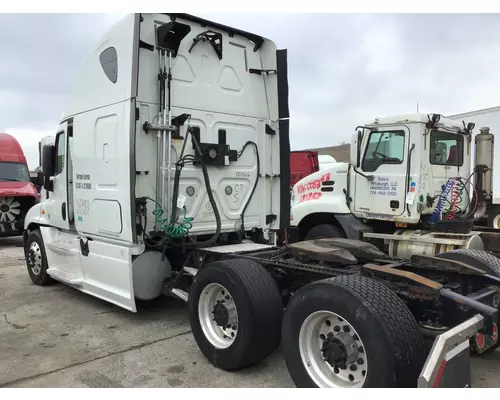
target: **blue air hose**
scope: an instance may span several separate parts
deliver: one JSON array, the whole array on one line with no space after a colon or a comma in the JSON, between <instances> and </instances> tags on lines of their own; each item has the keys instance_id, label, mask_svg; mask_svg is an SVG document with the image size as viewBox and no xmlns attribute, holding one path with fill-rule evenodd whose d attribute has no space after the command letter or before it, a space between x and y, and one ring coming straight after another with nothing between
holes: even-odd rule
<instances>
[{"instance_id":1,"label":"blue air hose","mask_svg":"<svg viewBox=\"0 0 500 400\"><path fill-rule=\"evenodd\" d=\"M442 211L444 204L452 188L454 183L454 179L450 178L443 189L435 209L432 215L431 214L430 223L434 223L438 221Z\"/></svg>"}]
</instances>

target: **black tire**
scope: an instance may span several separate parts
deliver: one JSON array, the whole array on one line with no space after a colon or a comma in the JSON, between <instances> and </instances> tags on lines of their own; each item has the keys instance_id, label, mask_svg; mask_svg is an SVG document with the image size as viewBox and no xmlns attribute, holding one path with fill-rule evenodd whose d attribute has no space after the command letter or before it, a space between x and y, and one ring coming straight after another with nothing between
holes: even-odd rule
<instances>
[{"instance_id":1,"label":"black tire","mask_svg":"<svg viewBox=\"0 0 500 400\"><path fill-rule=\"evenodd\" d=\"M486 251L469 249L457 249L451 251L445 252L437 255L437 257L451 260L463 262L472 266L478 268L489 271L494 275L500 277L500 259L491 254Z\"/></svg>"},{"instance_id":2,"label":"black tire","mask_svg":"<svg viewBox=\"0 0 500 400\"><path fill-rule=\"evenodd\" d=\"M425 345L416 321L404 302L393 292L380 283L367 277L351 275L317 281L300 289L291 300L286 310L282 326L282 346L288 370L296 386L302 388L317 387L316 383L312 380L306 369L299 350L299 336L301 327L306 318L316 311L331 311L343 318L355 329L364 345L368 369L363 387L415 387L426 357Z\"/></svg>"},{"instance_id":3,"label":"black tire","mask_svg":"<svg viewBox=\"0 0 500 400\"><path fill-rule=\"evenodd\" d=\"M43 240L41 233L39 229L35 229L29 233L26 243L26 247L24 249L27 269L30 277L33 283L40 286L45 286L51 284L55 282L50 276L47 272L48 266L44 245ZM37 255L30 251L32 243L37 243L41 254ZM37 258L40 263L41 260L41 265L39 273L37 273L33 266Z\"/></svg>"},{"instance_id":4,"label":"black tire","mask_svg":"<svg viewBox=\"0 0 500 400\"><path fill-rule=\"evenodd\" d=\"M273 353L279 345L280 341L281 324L284 312L283 302L277 285L268 272L259 264L251 260L239 259L232 259L213 262L201 269L195 277L190 291L188 308L191 327L195 339L199 347L207 359L215 366L224 370L235 370L243 368L259 363ZM216 283L225 287L232 296L237 309L238 317L238 330L233 343L228 348L217 348L206 338L199 320L198 305L201 293L209 283Z\"/></svg>"},{"instance_id":5,"label":"black tire","mask_svg":"<svg viewBox=\"0 0 500 400\"><path fill-rule=\"evenodd\" d=\"M472 266L486 271L496 276L500 277L500 259L491 254L486 251L467 249L458 249L439 254L436 257L457 261L463 262ZM493 345L485 350L481 350L477 343L477 337L475 337L470 339L472 354L481 355L490 353L500 347L500 339L497 338L497 342Z\"/></svg>"},{"instance_id":6,"label":"black tire","mask_svg":"<svg viewBox=\"0 0 500 400\"><path fill-rule=\"evenodd\" d=\"M331 224L321 224L315 226L308 231L305 237L305 240L310 240L322 238L345 238L345 236L341 229Z\"/></svg>"},{"instance_id":7,"label":"black tire","mask_svg":"<svg viewBox=\"0 0 500 400\"><path fill-rule=\"evenodd\" d=\"M487 212L488 214L487 222L487 226L491 228L500 229L500 227L495 227L494 225L494 221L496 217L500 214L500 207L498 206L493 206L489 208Z\"/></svg>"}]
</instances>

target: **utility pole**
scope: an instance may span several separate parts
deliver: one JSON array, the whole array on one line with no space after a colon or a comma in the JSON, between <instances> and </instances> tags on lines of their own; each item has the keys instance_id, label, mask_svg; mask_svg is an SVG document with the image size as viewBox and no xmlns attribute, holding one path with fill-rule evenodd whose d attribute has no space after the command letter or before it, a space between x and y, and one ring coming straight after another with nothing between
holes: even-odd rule
<instances>
[{"instance_id":1,"label":"utility pole","mask_svg":"<svg viewBox=\"0 0 500 400\"><path fill-rule=\"evenodd\" d=\"M417 113L419 113L419 104L417 101Z\"/></svg>"}]
</instances>

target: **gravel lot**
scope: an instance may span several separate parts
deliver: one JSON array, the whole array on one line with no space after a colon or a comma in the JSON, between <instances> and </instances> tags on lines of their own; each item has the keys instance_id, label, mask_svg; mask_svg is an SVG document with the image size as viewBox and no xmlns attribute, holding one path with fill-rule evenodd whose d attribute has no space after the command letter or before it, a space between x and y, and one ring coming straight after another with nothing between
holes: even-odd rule
<instances>
[{"instance_id":1,"label":"gravel lot","mask_svg":"<svg viewBox=\"0 0 500 400\"><path fill-rule=\"evenodd\" d=\"M276 353L260 365L242 371L230 373L216 369L209 364L198 349L191 334L185 305L180 301L164 298L154 302L140 305L138 314L133 314L61 284L39 287L32 284L26 271L20 238L0 239L0 349L0 386L7 387L250 387L293 387L280 352ZM500 350L481 358L473 358L473 387L500 387Z\"/></svg>"}]
</instances>

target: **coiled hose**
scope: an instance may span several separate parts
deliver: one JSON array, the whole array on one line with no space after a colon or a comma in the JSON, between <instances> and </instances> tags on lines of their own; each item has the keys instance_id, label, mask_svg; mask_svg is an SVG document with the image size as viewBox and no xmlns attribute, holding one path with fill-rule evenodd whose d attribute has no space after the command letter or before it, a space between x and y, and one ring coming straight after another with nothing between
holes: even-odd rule
<instances>
[{"instance_id":1,"label":"coiled hose","mask_svg":"<svg viewBox=\"0 0 500 400\"><path fill-rule=\"evenodd\" d=\"M439 219L445 202L453 186L456 179L450 178L447 182L439 198L438 202L434 211L432 215L431 214L430 222L433 223L437 222Z\"/></svg>"},{"instance_id":2,"label":"coiled hose","mask_svg":"<svg viewBox=\"0 0 500 400\"><path fill-rule=\"evenodd\" d=\"M183 208L184 212L183 221L177 225L173 222L168 223L168 218L162 218L164 211L156 201L150 198L147 198L154 202L158 207L152 212L155 217L156 221L159 225L159 229L163 231L169 237L173 239L177 239L187 237L190 229L192 228L192 224L193 218L187 216L187 210L185 206Z\"/></svg>"},{"instance_id":3,"label":"coiled hose","mask_svg":"<svg viewBox=\"0 0 500 400\"><path fill-rule=\"evenodd\" d=\"M446 215L446 219L448 220L452 220L456 219L456 215L459 210L458 203L461 202L461 193L463 190L463 185L458 180L454 180L453 183L451 190L450 203L450 207Z\"/></svg>"}]
</instances>

